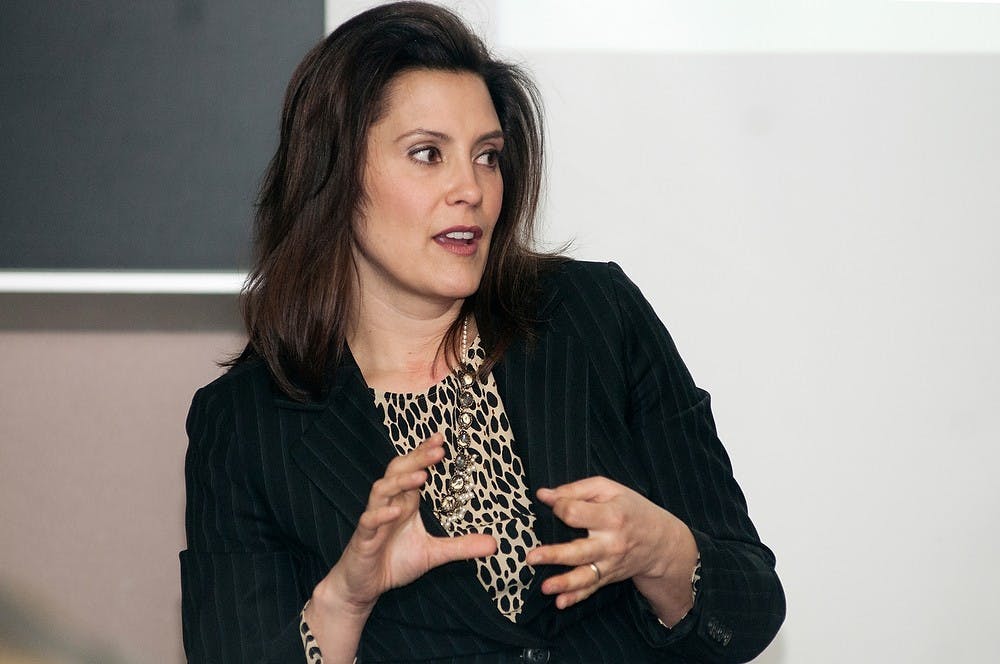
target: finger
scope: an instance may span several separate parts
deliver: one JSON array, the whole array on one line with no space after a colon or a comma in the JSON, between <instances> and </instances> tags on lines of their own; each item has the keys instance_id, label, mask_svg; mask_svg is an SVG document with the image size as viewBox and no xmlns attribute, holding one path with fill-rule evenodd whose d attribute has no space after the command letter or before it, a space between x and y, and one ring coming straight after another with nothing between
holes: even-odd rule
<instances>
[{"instance_id":1,"label":"finger","mask_svg":"<svg viewBox=\"0 0 1000 664\"><path fill-rule=\"evenodd\" d=\"M611 527L616 521L612 507L605 503L597 503L584 500L559 498L552 505L553 513L562 521L571 527L585 529L603 529Z\"/></svg>"},{"instance_id":2,"label":"finger","mask_svg":"<svg viewBox=\"0 0 1000 664\"><path fill-rule=\"evenodd\" d=\"M492 536L481 534L470 534L457 537L445 537L433 538L430 554L430 563L432 568L445 563L460 560L484 557L495 553L497 549L497 542Z\"/></svg>"},{"instance_id":3,"label":"finger","mask_svg":"<svg viewBox=\"0 0 1000 664\"><path fill-rule=\"evenodd\" d=\"M603 558L605 554L602 544L591 538L582 538L569 542L537 547L528 553L526 557L527 564L534 565L549 564L571 566L586 565L595 560Z\"/></svg>"},{"instance_id":4,"label":"finger","mask_svg":"<svg viewBox=\"0 0 1000 664\"><path fill-rule=\"evenodd\" d=\"M366 539L372 537L380 527L395 520L402 513L402 508L397 505L388 505L379 508L367 510L361 515L356 532Z\"/></svg>"},{"instance_id":5,"label":"finger","mask_svg":"<svg viewBox=\"0 0 1000 664\"><path fill-rule=\"evenodd\" d=\"M442 459L444 455L444 435L439 432L426 439L410 452L395 458L387 465L386 474L406 473L426 468L433 465Z\"/></svg>"},{"instance_id":6,"label":"finger","mask_svg":"<svg viewBox=\"0 0 1000 664\"><path fill-rule=\"evenodd\" d=\"M546 579L542 586L542 592L548 595L573 593L589 589L595 589L609 582L608 574L609 570L605 568L606 563L598 565L603 572L599 580L590 565L582 565L562 574Z\"/></svg>"},{"instance_id":7,"label":"finger","mask_svg":"<svg viewBox=\"0 0 1000 664\"><path fill-rule=\"evenodd\" d=\"M580 500L603 500L610 499L620 485L604 477L595 476L551 488L541 488L535 493L543 503L550 504L561 498L568 498Z\"/></svg>"},{"instance_id":8,"label":"finger","mask_svg":"<svg viewBox=\"0 0 1000 664\"><path fill-rule=\"evenodd\" d=\"M408 472L412 470L425 468L437 462L444 455L444 433L437 432L423 441L407 454L396 457L390 463L388 468L399 472Z\"/></svg>"},{"instance_id":9,"label":"finger","mask_svg":"<svg viewBox=\"0 0 1000 664\"><path fill-rule=\"evenodd\" d=\"M600 586L594 585L587 588L558 595L555 602L558 609L565 609L584 600L594 593Z\"/></svg>"},{"instance_id":10,"label":"finger","mask_svg":"<svg viewBox=\"0 0 1000 664\"><path fill-rule=\"evenodd\" d=\"M417 470L409 473L388 475L376 481L372 486L369 496L368 507L379 507L387 505L393 499L408 491L418 490L427 481L427 473L423 470Z\"/></svg>"}]
</instances>

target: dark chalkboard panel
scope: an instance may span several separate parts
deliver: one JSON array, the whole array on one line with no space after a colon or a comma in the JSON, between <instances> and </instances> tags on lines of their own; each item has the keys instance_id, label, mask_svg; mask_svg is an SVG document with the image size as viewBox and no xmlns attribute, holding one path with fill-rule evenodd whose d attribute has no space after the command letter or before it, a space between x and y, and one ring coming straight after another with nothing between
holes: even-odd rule
<instances>
[{"instance_id":1,"label":"dark chalkboard panel","mask_svg":"<svg viewBox=\"0 0 1000 664\"><path fill-rule=\"evenodd\" d=\"M182 0L166 1L104 0L97 2L18 0L0 5L0 268L83 269L243 269L247 265L252 200L275 145L283 89L299 59L323 34L323 0Z\"/></svg>"}]
</instances>

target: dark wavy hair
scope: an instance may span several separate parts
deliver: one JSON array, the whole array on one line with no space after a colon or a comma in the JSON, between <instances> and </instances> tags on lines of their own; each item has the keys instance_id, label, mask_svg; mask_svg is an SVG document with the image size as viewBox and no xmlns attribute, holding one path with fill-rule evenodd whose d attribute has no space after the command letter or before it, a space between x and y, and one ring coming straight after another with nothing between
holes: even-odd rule
<instances>
[{"instance_id":1,"label":"dark wavy hair","mask_svg":"<svg viewBox=\"0 0 1000 664\"><path fill-rule=\"evenodd\" d=\"M242 294L242 311L250 341L231 365L256 356L266 362L279 388L293 399L306 400L323 394L330 370L342 360L357 281L353 256L354 226L366 200L363 185L368 130L386 111L388 85L401 72L422 69L474 73L484 80L504 132L505 146L498 159L504 183L502 203L479 290L464 301L462 313L475 315L488 356L481 372L489 372L517 336L532 337L532 304L542 269L560 258L533 250L534 223L542 176L543 129L540 98L532 81L519 67L494 59L482 41L451 11L423 2L402 2L375 7L345 22L307 54L292 76L284 100L279 145L262 182L255 219L254 263ZM462 315L447 331L439 349L454 357Z\"/></svg>"}]
</instances>

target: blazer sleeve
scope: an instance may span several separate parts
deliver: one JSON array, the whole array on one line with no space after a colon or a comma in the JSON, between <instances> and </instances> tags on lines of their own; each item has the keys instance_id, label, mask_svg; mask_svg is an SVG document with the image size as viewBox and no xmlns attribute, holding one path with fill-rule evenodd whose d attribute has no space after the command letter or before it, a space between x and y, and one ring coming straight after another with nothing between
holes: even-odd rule
<instances>
[{"instance_id":1,"label":"blazer sleeve","mask_svg":"<svg viewBox=\"0 0 1000 664\"><path fill-rule=\"evenodd\" d=\"M253 454L238 439L231 410L234 399L220 390L217 383L196 393L187 420L189 443L185 467L187 499L186 512L187 549L180 554L182 590L182 615L184 648L189 662L304 662L306 658L299 632L301 607L312 591L303 580L301 560L277 538L267 518L266 501L256 494L254 478L246 459Z\"/></svg>"},{"instance_id":2,"label":"blazer sleeve","mask_svg":"<svg viewBox=\"0 0 1000 664\"><path fill-rule=\"evenodd\" d=\"M632 610L639 629L649 644L700 662L746 662L760 653L774 638L785 616L785 601L772 552L762 544L748 514L746 500L733 475L730 460L716 432L709 395L695 385L667 331L643 295L617 265L610 264L611 287L616 296L623 340L624 372L629 385L628 425L644 466L650 469L651 498L685 522L693 532L701 557L700 580L694 610L671 630L660 625L645 599L635 590Z\"/></svg>"}]
</instances>

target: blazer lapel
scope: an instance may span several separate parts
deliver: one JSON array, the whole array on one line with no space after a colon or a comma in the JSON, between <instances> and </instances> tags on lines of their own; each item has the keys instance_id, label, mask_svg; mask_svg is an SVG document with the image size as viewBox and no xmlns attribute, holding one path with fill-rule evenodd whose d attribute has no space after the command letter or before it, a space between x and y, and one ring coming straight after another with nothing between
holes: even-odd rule
<instances>
[{"instance_id":1,"label":"blazer lapel","mask_svg":"<svg viewBox=\"0 0 1000 664\"><path fill-rule=\"evenodd\" d=\"M350 522L356 524L366 506L371 485L384 474L386 466L396 454L356 365L350 356L337 370L325 410L300 439L293 444L290 454L303 472Z\"/></svg>"},{"instance_id":2,"label":"blazer lapel","mask_svg":"<svg viewBox=\"0 0 1000 664\"><path fill-rule=\"evenodd\" d=\"M586 411L589 389L588 363L573 338L552 334L541 336L531 346L520 340L513 344L493 372L514 436L514 445L526 468L529 494L536 512L535 531L543 543L563 542L579 536L581 532L564 525L546 506L535 499L537 488L553 487L587 477L590 466L588 447L589 421Z\"/></svg>"},{"instance_id":3,"label":"blazer lapel","mask_svg":"<svg viewBox=\"0 0 1000 664\"><path fill-rule=\"evenodd\" d=\"M525 466L529 494L536 517L535 532L543 544L563 542L586 536L586 531L571 528L556 517L550 508L536 499L536 491L542 487L554 487L592 475L588 441L590 437L590 422L586 411L590 389L588 363L575 339L557 334L544 334L531 345L520 341L513 344L493 372L513 434L515 448ZM523 599L525 604L518 622L526 625L555 600L554 596L541 594L541 585L545 579L564 570L561 566L542 565L535 568L535 576Z\"/></svg>"}]
</instances>

